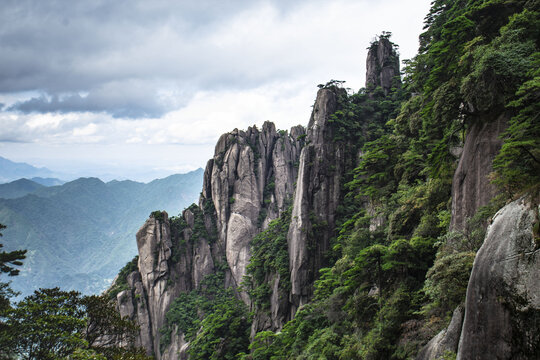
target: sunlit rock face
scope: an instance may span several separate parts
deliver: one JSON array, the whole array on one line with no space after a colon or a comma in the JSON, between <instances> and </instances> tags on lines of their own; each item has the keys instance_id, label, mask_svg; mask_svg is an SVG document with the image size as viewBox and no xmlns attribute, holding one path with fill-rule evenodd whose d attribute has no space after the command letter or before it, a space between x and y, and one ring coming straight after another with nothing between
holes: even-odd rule
<instances>
[{"instance_id":1,"label":"sunlit rock face","mask_svg":"<svg viewBox=\"0 0 540 360\"><path fill-rule=\"evenodd\" d=\"M253 237L268 225L270 221L277 218L289 205L294 189L294 183L298 172L297 167L298 159L303 142L304 129L300 126L292 128L290 132L277 131L273 123L265 122L261 130L251 126L245 131L238 130L222 135L216 146L214 157L208 164L202 194L203 201L211 201L215 209L218 241L224 251L231 273L231 285L239 286L244 276L250 257L250 242ZM249 304L247 295L242 293L243 300Z\"/></svg>"},{"instance_id":2,"label":"sunlit rock face","mask_svg":"<svg viewBox=\"0 0 540 360\"><path fill-rule=\"evenodd\" d=\"M161 328L166 324L166 314L175 298L198 287L204 277L215 272L215 266L225 259L228 266L225 286L238 287L243 278L250 259L250 240L267 226L270 221L277 218L290 206L298 171L298 162L305 135L305 129L301 126L294 127L289 131L277 131L273 123L266 122L260 130L253 126L244 131L235 130L222 136L216 146L214 157L207 163L199 205L195 209L189 208L181 215L185 226L180 233L174 233L168 216L164 212L157 220L153 214L136 234L139 255L138 270L129 275L127 280L129 289L121 292L117 295L118 308L122 316L127 316L141 325L136 345L144 347L149 355L153 354L158 359L170 360L184 357L188 346L181 331L173 329L170 345L160 349ZM275 321L264 328L281 326L289 312L288 303L276 302L273 307ZM238 296L250 306L250 300L246 293L238 292ZM275 291L277 296L278 279L275 283ZM199 227L204 224L203 236Z\"/></svg>"}]
</instances>

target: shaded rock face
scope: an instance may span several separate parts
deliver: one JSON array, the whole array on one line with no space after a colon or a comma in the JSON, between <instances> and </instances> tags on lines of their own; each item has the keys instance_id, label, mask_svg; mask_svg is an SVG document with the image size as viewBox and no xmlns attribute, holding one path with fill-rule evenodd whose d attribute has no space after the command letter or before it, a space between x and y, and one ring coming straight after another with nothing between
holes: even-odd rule
<instances>
[{"instance_id":1,"label":"shaded rock face","mask_svg":"<svg viewBox=\"0 0 540 360\"><path fill-rule=\"evenodd\" d=\"M473 124L466 136L465 142L457 168L454 174L452 185L452 217L450 229L460 231L465 228L467 219L473 216L480 207L488 204L491 199L496 195L496 189L494 185L490 183L489 174L493 171L492 164L493 159L498 153L502 145L502 141L499 137L507 126L507 116L503 113L494 121L479 121Z\"/></svg>"},{"instance_id":2,"label":"shaded rock face","mask_svg":"<svg viewBox=\"0 0 540 360\"><path fill-rule=\"evenodd\" d=\"M466 300L466 310L459 345L457 359L527 359L540 358L540 335L537 331L540 321L540 245L532 230L539 220L539 209L537 205L531 205L531 199L522 198L503 207L495 216L488 230L484 243L476 256L468 286Z\"/></svg>"},{"instance_id":3,"label":"shaded rock face","mask_svg":"<svg viewBox=\"0 0 540 360\"><path fill-rule=\"evenodd\" d=\"M312 294L312 285L320 268L324 265L324 256L329 247L329 241L335 226L335 213L340 200L341 188L340 182L344 171L344 145L333 141L333 129L328 120L338 108L337 95L334 90L324 88L319 90L307 130L307 144L301 151L297 185L294 197L291 222L288 235L289 262L291 286L290 300L292 304L291 311L291 317L295 314L297 308L308 301Z\"/></svg>"},{"instance_id":4,"label":"shaded rock face","mask_svg":"<svg viewBox=\"0 0 540 360\"><path fill-rule=\"evenodd\" d=\"M438 334L425 345L417 356L415 360L432 360L441 359L447 351L455 353L457 352L462 324L463 324L464 310L463 306L460 306L455 309L449 326Z\"/></svg>"},{"instance_id":5,"label":"shaded rock face","mask_svg":"<svg viewBox=\"0 0 540 360\"><path fill-rule=\"evenodd\" d=\"M137 233L137 242L139 253L138 271L131 273L127 279L129 290L122 291L117 296L117 301L120 314L135 320L140 327L140 331L135 344L146 349L148 355L155 355L157 359L176 359L176 348L182 345L183 339L183 334L177 331L173 332L171 344L172 350L168 348L161 355L160 348L160 330L165 324L165 316L175 298L182 292L190 292L206 274L214 273L214 263L211 254L212 248L207 238L200 237L195 244L189 241L193 231L193 212L185 210L183 216L188 226L179 234L172 236L170 220L165 212L162 219L150 217ZM173 239L178 240L182 238L185 248L179 249L173 244Z\"/></svg>"},{"instance_id":6,"label":"shaded rock face","mask_svg":"<svg viewBox=\"0 0 540 360\"><path fill-rule=\"evenodd\" d=\"M377 42L373 43L369 49L366 64L366 88L371 89L380 86L383 90L385 94L388 94L394 83L394 79L399 75L399 57L388 39L384 38L380 38Z\"/></svg>"}]
</instances>

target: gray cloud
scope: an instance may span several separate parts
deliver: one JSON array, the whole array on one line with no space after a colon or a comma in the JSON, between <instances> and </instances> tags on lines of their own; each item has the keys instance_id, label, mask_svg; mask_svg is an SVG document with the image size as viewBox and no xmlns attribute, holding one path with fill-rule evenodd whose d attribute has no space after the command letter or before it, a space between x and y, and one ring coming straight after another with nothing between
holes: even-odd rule
<instances>
[{"instance_id":1,"label":"gray cloud","mask_svg":"<svg viewBox=\"0 0 540 360\"><path fill-rule=\"evenodd\" d=\"M150 82L146 83L142 81L122 81L124 82L108 83L84 95L77 93L47 96L42 94L23 101L19 101L9 107L8 111L19 111L23 113L58 113L81 112L106 112L117 118L153 118L160 117L169 111L185 104L190 98L189 93L182 96L166 97L165 98L157 96L159 89Z\"/></svg>"},{"instance_id":2,"label":"gray cloud","mask_svg":"<svg viewBox=\"0 0 540 360\"><path fill-rule=\"evenodd\" d=\"M236 88L248 87L277 75L277 71L263 72L248 71L239 60L242 54L233 53L212 41L216 31L223 31L228 20L242 12L270 4L282 17L305 1L233 1L211 0L197 2L157 0L150 2L142 0L134 1L123 0L79 1L6 0L0 8L0 93L8 94L16 92L33 91L44 94L12 105L9 109L27 112L104 111L118 117L133 117L159 116L171 110L172 103L166 104L155 95L163 83L173 83L176 90L186 95L194 89L206 89L221 85ZM130 87L132 82L149 83L149 86L138 88L135 95ZM109 88L116 88L117 93L108 92ZM89 93L86 97L79 96L81 92Z\"/></svg>"},{"instance_id":3,"label":"gray cloud","mask_svg":"<svg viewBox=\"0 0 540 360\"><path fill-rule=\"evenodd\" d=\"M397 38L402 32L415 45L417 33L408 22L417 5L397 10L400 0L238 0L234 1L212 0L190 1L166 0L94 0L90 1L56 0L3 0L0 13L0 100L9 111L25 114L84 112L106 113L116 118L133 118L158 117L182 107L201 92L255 89L268 84L293 82L317 85L332 78L346 79L349 86L358 88L364 73L365 50L370 38L384 30L393 31ZM422 0L425 9L431 0Z\"/></svg>"}]
</instances>

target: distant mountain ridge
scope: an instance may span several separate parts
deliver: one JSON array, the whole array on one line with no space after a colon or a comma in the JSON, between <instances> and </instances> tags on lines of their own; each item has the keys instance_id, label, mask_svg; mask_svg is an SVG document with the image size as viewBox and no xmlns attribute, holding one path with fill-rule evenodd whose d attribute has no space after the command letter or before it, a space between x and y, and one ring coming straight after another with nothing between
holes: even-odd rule
<instances>
[{"instance_id":1,"label":"distant mountain ridge","mask_svg":"<svg viewBox=\"0 0 540 360\"><path fill-rule=\"evenodd\" d=\"M35 167L26 163L22 163L14 162L5 158L0 156L0 183L4 183L12 181L23 178L32 178L37 177L48 178L55 177L54 172L44 167L40 168Z\"/></svg>"},{"instance_id":2,"label":"distant mountain ridge","mask_svg":"<svg viewBox=\"0 0 540 360\"><path fill-rule=\"evenodd\" d=\"M74 289L87 293L95 293L103 290L121 267L137 253L134 237L141 223L153 210L164 210L174 215L197 199L202 185L203 170L199 169L188 173L174 175L145 184L129 180L104 182L97 178L82 178L57 186L46 187L30 180L22 179L6 184L0 184L0 223L6 225L2 239L6 250L27 249L28 253L20 275L13 279L12 287L25 295L40 287L59 286L66 289Z\"/></svg>"},{"instance_id":3,"label":"distant mountain ridge","mask_svg":"<svg viewBox=\"0 0 540 360\"><path fill-rule=\"evenodd\" d=\"M21 197L26 195L32 193L45 186L28 179L24 178L4 184L0 184L0 198L7 199L13 199Z\"/></svg>"}]
</instances>

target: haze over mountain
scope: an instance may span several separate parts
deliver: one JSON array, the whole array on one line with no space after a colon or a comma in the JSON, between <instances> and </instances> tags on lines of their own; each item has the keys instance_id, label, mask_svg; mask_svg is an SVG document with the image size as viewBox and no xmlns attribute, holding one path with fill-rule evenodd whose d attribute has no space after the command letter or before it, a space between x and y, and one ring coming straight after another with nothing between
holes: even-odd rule
<instances>
[{"instance_id":1,"label":"haze over mountain","mask_svg":"<svg viewBox=\"0 0 540 360\"><path fill-rule=\"evenodd\" d=\"M13 278L12 288L26 295L39 287L60 286L65 289L74 289L87 293L100 292L107 286L120 268L137 253L134 237L141 224L153 210L164 210L173 216L197 199L202 183L203 170L199 169L190 173L174 175L145 184L133 181L111 181L106 183L97 178L81 178L58 186L46 187L30 180L22 179L0 186L0 222L6 226L2 240L7 251L17 249L28 249L27 258L19 276Z\"/></svg>"},{"instance_id":2,"label":"haze over mountain","mask_svg":"<svg viewBox=\"0 0 540 360\"><path fill-rule=\"evenodd\" d=\"M0 184L0 198L7 199L12 199L21 197L31 193L45 186L35 181L30 180L25 178L23 178L4 184Z\"/></svg>"},{"instance_id":3,"label":"haze over mountain","mask_svg":"<svg viewBox=\"0 0 540 360\"><path fill-rule=\"evenodd\" d=\"M0 183L4 183L16 180L22 178L31 178L35 177L50 178L56 176L54 172L44 167L39 168L26 163L14 162L10 160L0 156Z\"/></svg>"}]
</instances>

